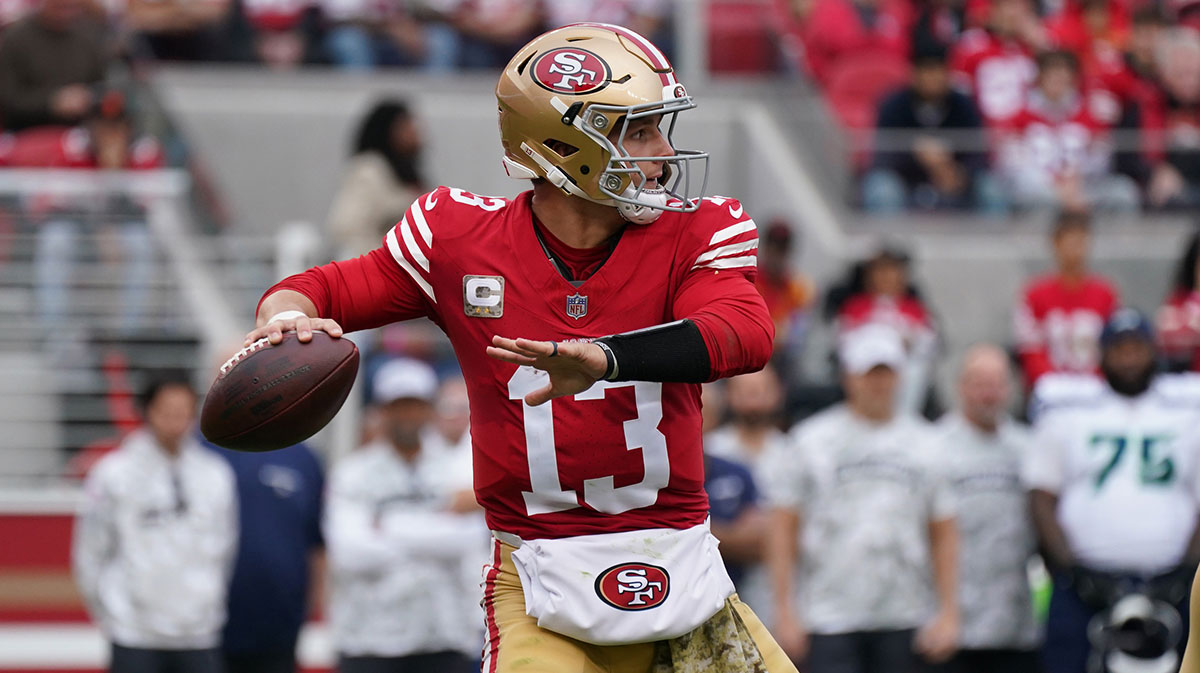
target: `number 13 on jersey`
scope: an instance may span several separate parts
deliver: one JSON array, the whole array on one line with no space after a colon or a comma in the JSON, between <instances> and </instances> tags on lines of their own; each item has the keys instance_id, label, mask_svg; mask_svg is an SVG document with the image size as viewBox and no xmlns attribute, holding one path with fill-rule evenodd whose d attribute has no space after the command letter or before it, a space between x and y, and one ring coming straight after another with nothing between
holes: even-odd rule
<instances>
[{"instance_id":1,"label":"number 13 on jersey","mask_svg":"<svg viewBox=\"0 0 1200 673\"><path fill-rule=\"evenodd\" d=\"M650 506L657 501L659 491L668 485L670 474L669 457L665 437L658 428L662 415L662 384L649 382L615 382L597 381L591 388L574 396L575 400L604 404L608 390L626 387L633 387L637 416L623 422L626 450L641 449L644 472L642 481L616 488L613 475L583 480L583 504L597 511L614 515L633 509ZM527 456L532 491L522 492L527 512L530 516L573 509L581 506L578 492L563 489L559 475L554 430L552 401L534 408L523 401L525 395L547 385L549 376L544 372L530 367L520 367L508 381L509 398L522 404Z\"/></svg>"}]
</instances>

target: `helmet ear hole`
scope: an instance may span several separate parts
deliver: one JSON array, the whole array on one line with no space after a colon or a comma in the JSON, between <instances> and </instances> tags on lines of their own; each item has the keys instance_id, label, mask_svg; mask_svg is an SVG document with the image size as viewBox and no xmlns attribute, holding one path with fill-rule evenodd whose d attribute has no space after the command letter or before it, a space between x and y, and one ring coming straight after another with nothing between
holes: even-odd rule
<instances>
[{"instance_id":1,"label":"helmet ear hole","mask_svg":"<svg viewBox=\"0 0 1200 673\"><path fill-rule=\"evenodd\" d=\"M579 148L563 141L552 139L543 140L543 145L563 158L569 157L578 152Z\"/></svg>"}]
</instances>

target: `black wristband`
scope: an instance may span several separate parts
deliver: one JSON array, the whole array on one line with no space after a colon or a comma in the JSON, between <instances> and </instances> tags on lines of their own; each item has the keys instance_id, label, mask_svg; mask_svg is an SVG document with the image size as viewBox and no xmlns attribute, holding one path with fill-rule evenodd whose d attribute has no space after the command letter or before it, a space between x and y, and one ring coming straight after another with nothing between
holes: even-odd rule
<instances>
[{"instance_id":1,"label":"black wristband","mask_svg":"<svg viewBox=\"0 0 1200 673\"><path fill-rule=\"evenodd\" d=\"M700 383L708 380L711 370L710 357L699 328L687 319L625 333L603 337L594 342L604 350L609 362L604 379L612 381L638 381Z\"/></svg>"}]
</instances>

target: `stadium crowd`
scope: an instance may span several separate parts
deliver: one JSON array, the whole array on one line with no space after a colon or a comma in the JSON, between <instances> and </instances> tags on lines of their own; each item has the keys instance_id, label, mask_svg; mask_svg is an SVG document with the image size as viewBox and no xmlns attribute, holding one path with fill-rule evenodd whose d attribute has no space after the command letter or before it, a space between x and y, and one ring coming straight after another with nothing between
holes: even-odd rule
<instances>
[{"instance_id":1,"label":"stadium crowd","mask_svg":"<svg viewBox=\"0 0 1200 673\"><path fill-rule=\"evenodd\" d=\"M791 58L782 65L813 80L849 128L875 130L876 151L859 154L862 205L873 210L1060 208L1050 243L1055 269L1028 282L1016 307L1011 349L979 345L962 361L952 401L933 394L941 349L937 313L911 278L907 252L888 245L848 269L844 281L823 290L788 265L798 232L782 220L762 229L758 285L777 327L772 367L706 387L706 478L713 528L739 590L794 658L814 673L930 666L947 671L1085 671L1095 656L1117 673L1116 639L1088 636L1136 620L1163 626L1120 651L1171 670L1187 582L1200 559L1192 528L1200 508L1200 448L1145 436L1070 437L1084 412L1123 414L1126 427L1148 427L1160 401L1177 414L1200 413L1200 399L1188 377L1151 379L1140 370L1158 354L1170 371L1200 371L1200 234L1190 241L1152 328L1122 309L1119 288L1089 270L1090 211L1200 206L1200 3L975 1L780 0L773 34ZM78 584L113 647L115 670L294 671L296 637L314 596L326 595L341 671L470 670L482 637L472 601L487 533L469 490L469 440L462 388L436 345L382 330L368 372L371 408L359 449L330 467L328 483L308 449L251 457L205 448L192 432L196 394L180 379L155 380L142 397L146 425L90 471L75 551ZM165 165L164 150L130 124L131 97L111 80L115 64L145 60L255 62L282 68L314 63L346 67L495 68L542 27L586 19L625 24L651 36L668 29L668 2L434 1L410 4L345 0L17 1L0 4L6 26L0 42L0 165L140 169ZM431 187L419 169L420 137L404 105L388 103L365 120L328 223L332 245L348 253L373 247L415 195ZM62 271L81 227L78 214L42 204L38 306L48 327L62 320L66 291ZM816 324L835 332L836 385L804 369L807 336ZM1037 623L1027 572L1040 550L1054 587ZM148 246L136 204L122 204L132 213L120 227L126 255ZM146 268L133 260L124 304L136 314ZM1138 526L1156 506L1178 514L1147 539Z\"/></svg>"},{"instance_id":2,"label":"stadium crowd","mask_svg":"<svg viewBox=\"0 0 1200 673\"><path fill-rule=\"evenodd\" d=\"M972 209L988 213L1053 206L1129 212L1141 209L1175 209L1196 207L1200 175L1197 171L1200 85L1200 4L1193 2L970 0L819 0L792 3L790 30L796 62L824 92L842 123L859 132L857 167L862 174L860 202L872 212L887 213L906 209Z\"/></svg>"}]
</instances>

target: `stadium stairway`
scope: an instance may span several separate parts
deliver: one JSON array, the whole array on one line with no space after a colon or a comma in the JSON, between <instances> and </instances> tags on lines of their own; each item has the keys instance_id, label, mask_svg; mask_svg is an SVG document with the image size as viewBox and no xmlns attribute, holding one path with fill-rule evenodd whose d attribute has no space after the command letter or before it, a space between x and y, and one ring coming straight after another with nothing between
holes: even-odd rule
<instances>
[{"instance_id":1,"label":"stadium stairway","mask_svg":"<svg viewBox=\"0 0 1200 673\"><path fill-rule=\"evenodd\" d=\"M198 342L173 275L167 272L161 252L154 249L152 279L144 288L144 304L139 318L129 321L123 299L124 260L113 264L97 258L90 236L79 237L81 251L73 268L53 269L57 273L67 274L67 309L57 327L47 324L40 312L35 276L37 230L32 227L0 234L0 318L6 327L0 331L0 366L6 375L0 378L0 439L5 465L2 477L12 479L58 475L65 462L80 452L110 445L137 422L133 395L149 372L166 368L195 368Z\"/></svg>"}]
</instances>

